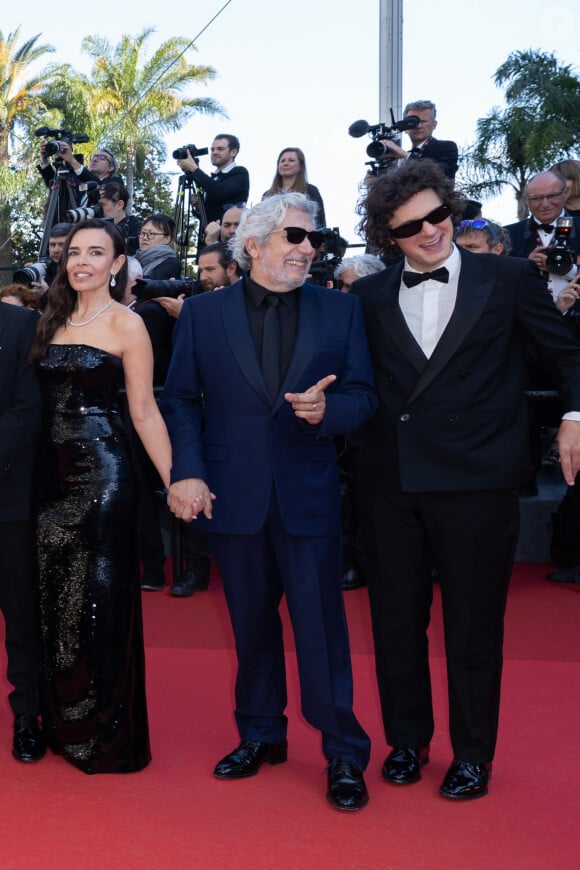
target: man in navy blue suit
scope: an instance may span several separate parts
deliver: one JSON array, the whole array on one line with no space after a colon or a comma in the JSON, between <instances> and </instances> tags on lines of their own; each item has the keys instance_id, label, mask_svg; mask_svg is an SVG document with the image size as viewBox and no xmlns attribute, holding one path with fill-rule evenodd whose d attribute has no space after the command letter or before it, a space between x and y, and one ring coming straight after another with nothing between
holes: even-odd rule
<instances>
[{"instance_id":1,"label":"man in navy blue suit","mask_svg":"<svg viewBox=\"0 0 580 870\"><path fill-rule=\"evenodd\" d=\"M362 773L368 763L370 743L352 711L352 679L349 646L341 590L341 506L334 437L357 429L372 417L377 406L359 302L345 294L305 283L315 250L323 236L314 230L315 206L304 195L294 193L268 198L243 215L234 244L234 257L249 276L230 286L186 300L177 322L173 357L161 404L173 444L174 460L168 503L176 516L209 531L210 548L220 570L235 635L238 660L235 713L241 744L217 764L213 774L225 780L256 775L262 762L281 763L287 759L286 679L279 602L285 593L295 638L304 717L322 733L322 749L329 762L327 799L338 809L358 810L369 801Z\"/></svg>"}]
</instances>

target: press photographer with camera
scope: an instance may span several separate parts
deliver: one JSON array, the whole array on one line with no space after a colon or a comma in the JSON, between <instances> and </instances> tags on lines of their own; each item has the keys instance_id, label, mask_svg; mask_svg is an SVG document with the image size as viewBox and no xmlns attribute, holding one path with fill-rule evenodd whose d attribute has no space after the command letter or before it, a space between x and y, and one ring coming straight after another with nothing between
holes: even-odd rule
<instances>
[{"instance_id":1,"label":"press photographer with camera","mask_svg":"<svg viewBox=\"0 0 580 870\"><path fill-rule=\"evenodd\" d=\"M432 136L433 130L437 127L436 112L436 105L427 99L409 103L405 106L403 118L407 119L413 116L418 118L418 122L415 126L405 129L411 141L413 147L408 151L392 140L385 140L384 144L395 157L402 159L427 159L432 160L439 164L447 177L454 179L458 166L458 149L455 142L448 140L439 140Z\"/></svg>"},{"instance_id":2,"label":"press photographer with camera","mask_svg":"<svg viewBox=\"0 0 580 870\"><path fill-rule=\"evenodd\" d=\"M580 218L572 217L567 214L564 205L567 194L566 180L557 172L550 170L535 175L528 181L525 193L525 200L530 212L529 218L507 226L512 243L511 256L528 258L535 262L539 269L548 276L548 285L555 302L561 292L575 275L580 251ZM558 226L558 222L567 226Z\"/></svg>"},{"instance_id":3,"label":"press photographer with camera","mask_svg":"<svg viewBox=\"0 0 580 870\"><path fill-rule=\"evenodd\" d=\"M241 147L238 138L230 134L218 134L212 143L210 151L210 161L217 171L210 176L201 170L196 155L200 157L204 150L191 145L184 146L173 154L179 166L188 178L204 191L204 205L208 222L221 220L226 204L246 202L248 200L250 183L248 171L244 167L236 165L235 159Z\"/></svg>"},{"instance_id":4,"label":"press photographer with camera","mask_svg":"<svg viewBox=\"0 0 580 870\"><path fill-rule=\"evenodd\" d=\"M87 169L81 161L83 156L73 154L71 144L75 141L88 141L88 137L83 134L73 136L61 135L69 131L61 131L48 128L40 128L36 135L41 131L45 131L45 135L52 135L56 138L57 142L47 142L44 138L40 144L40 157L38 167L47 187L51 188L57 173L49 157L54 156L68 166L72 172L72 177L76 184L93 181L100 185L108 181L115 181L123 183L123 179L115 174L117 170L117 162L112 152L105 148L99 148L92 156Z\"/></svg>"}]
</instances>

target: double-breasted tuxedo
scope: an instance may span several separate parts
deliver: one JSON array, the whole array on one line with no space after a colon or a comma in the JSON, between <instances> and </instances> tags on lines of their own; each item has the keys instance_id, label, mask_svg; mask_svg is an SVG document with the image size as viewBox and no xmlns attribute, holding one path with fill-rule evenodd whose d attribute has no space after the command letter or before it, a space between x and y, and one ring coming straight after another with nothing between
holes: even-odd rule
<instances>
[{"instance_id":1,"label":"double-breasted tuxedo","mask_svg":"<svg viewBox=\"0 0 580 870\"><path fill-rule=\"evenodd\" d=\"M440 573L444 615L450 707L450 728L455 757L476 763L491 762L496 740L502 653L503 615L518 526L517 487L525 480L528 464L524 347L527 340L537 344L558 377L565 411L580 410L580 352L552 302L543 279L529 261L493 255L475 255L462 250L456 302L451 318L429 360L412 336L399 306L403 264L356 282L351 290L361 298L380 405L361 446L359 475L378 677L387 741L394 746L428 746L433 727L426 633L432 596L431 570L434 565Z\"/></svg>"},{"instance_id":2,"label":"double-breasted tuxedo","mask_svg":"<svg viewBox=\"0 0 580 870\"><path fill-rule=\"evenodd\" d=\"M376 407L371 369L358 299L308 284L299 289L297 329L293 352L276 400L270 399L250 329L242 280L229 287L186 300L176 326L173 356L161 403L173 446L172 481L202 477L216 496L211 521L201 516L194 522L210 533L210 547L221 573L235 633L239 667L236 688L236 717L242 739L276 743L285 738L286 722L283 712L286 702L284 659L278 604L285 592L296 639L304 715L322 733L326 757L343 756L364 769L368 761L369 741L352 713L352 691L348 645L340 585L340 495L334 436L357 429L372 416ZM323 423L315 427L297 418L283 393L303 392L331 373L338 377L327 391Z\"/></svg>"},{"instance_id":3,"label":"double-breasted tuxedo","mask_svg":"<svg viewBox=\"0 0 580 870\"><path fill-rule=\"evenodd\" d=\"M6 621L6 647L8 662L8 678L14 687L9 699L14 713L38 714L38 674L36 624L36 611L32 589L33 553L30 524L31 510L31 486L40 420L40 397L38 384L28 358L38 322L37 312L0 302L0 605Z\"/></svg>"},{"instance_id":4,"label":"double-breasted tuxedo","mask_svg":"<svg viewBox=\"0 0 580 870\"><path fill-rule=\"evenodd\" d=\"M420 148L411 150L410 159L431 160L441 165L446 176L454 179L458 166L458 149L456 143L450 140L439 140L434 137L429 137L425 145Z\"/></svg>"}]
</instances>

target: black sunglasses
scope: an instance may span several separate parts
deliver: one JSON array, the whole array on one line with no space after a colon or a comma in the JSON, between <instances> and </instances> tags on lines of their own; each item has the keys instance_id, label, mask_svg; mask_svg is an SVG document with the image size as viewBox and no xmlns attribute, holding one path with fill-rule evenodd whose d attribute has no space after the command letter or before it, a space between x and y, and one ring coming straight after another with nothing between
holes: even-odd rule
<instances>
[{"instance_id":1,"label":"black sunglasses","mask_svg":"<svg viewBox=\"0 0 580 870\"><path fill-rule=\"evenodd\" d=\"M323 233L315 230L311 231L308 231L300 227L283 227L272 232L285 232L286 234L287 241L292 244L300 244L307 238L314 249L318 248L323 244L325 237Z\"/></svg>"},{"instance_id":2,"label":"black sunglasses","mask_svg":"<svg viewBox=\"0 0 580 870\"><path fill-rule=\"evenodd\" d=\"M410 221L394 228L389 228L389 232L392 237L396 239L408 238L420 233L424 222L427 222L434 225L442 222L450 216L452 212L450 207L446 204L442 204L420 219Z\"/></svg>"}]
</instances>

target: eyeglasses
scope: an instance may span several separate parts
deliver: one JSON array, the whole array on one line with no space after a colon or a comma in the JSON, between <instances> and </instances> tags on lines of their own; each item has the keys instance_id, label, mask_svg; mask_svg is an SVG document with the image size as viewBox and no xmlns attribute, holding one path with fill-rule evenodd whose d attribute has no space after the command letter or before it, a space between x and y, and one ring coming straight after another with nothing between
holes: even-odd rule
<instances>
[{"instance_id":1,"label":"eyeglasses","mask_svg":"<svg viewBox=\"0 0 580 870\"><path fill-rule=\"evenodd\" d=\"M94 156L93 154L93 159L102 160L104 160L110 163L110 159L107 155L103 154L95 154Z\"/></svg>"},{"instance_id":2,"label":"eyeglasses","mask_svg":"<svg viewBox=\"0 0 580 870\"><path fill-rule=\"evenodd\" d=\"M283 227L279 229L271 232L285 232L287 240L290 244L300 244L307 238L313 248L319 248L323 243L325 238L323 233L315 230L311 231L308 231L300 227Z\"/></svg>"},{"instance_id":3,"label":"eyeglasses","mask_svg":"<svg viewBox=\"0 0 580 870\"><path fill-rule=\"evenodd\" d=\"M164 236L168 234L162 232L144 231L139 232L139 237L147 240L151 239L156 236Z\"/></svg>"},{"instance_id":4,"label":"eyeglasses","mask_svg":"<svg viewBox=\"0 0 580 870\"><path fill-rule=\"evenodd\" d=\"M442 204L420 219L410 221L394 228L389 228L390 235L396 239L408 238L421 232L424 221L434 225L442 222L451 215L451 209L447 204Z\"/></svg>"},{"instance_id":5,"label":"eyeglasses","mask_svg":"<svg viewBox=\"0 0 580 870\"><path fill-rule=\"evenodd\" d=\"M487 229L491 235L493 239L497 239L498 237L497 233L491 224L486 219L473 219L471 220L464 220L460 222L457 229L460 230L462 229L467 230L471 229L478 230Z\"/></svg>"},{"instance_id":6,"label":"eyeglasses","mask_svg":"<svg viewBox=\"0 0 580 870\"><path fill-rule=\"evenodd\" d=\"M526 195L526 201L530 204L540 204L544 199L550 202L554 202L558 200L563 197L566 193L567 188L565 186L562 190L556 193L550 193L546 195Z\"/></svg>"}]
</instances>

